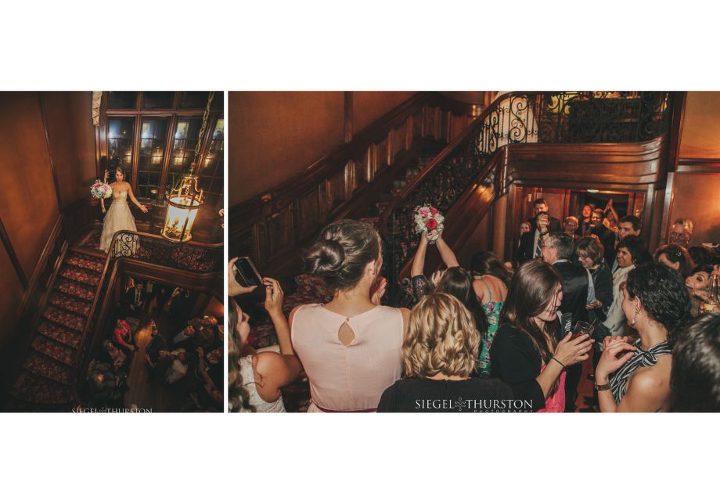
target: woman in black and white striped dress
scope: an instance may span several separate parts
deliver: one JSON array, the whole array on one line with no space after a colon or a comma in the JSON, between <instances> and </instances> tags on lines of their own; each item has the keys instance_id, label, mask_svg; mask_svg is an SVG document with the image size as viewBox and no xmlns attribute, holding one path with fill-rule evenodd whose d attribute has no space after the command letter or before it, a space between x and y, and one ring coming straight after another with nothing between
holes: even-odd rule
<instances>
[{"instance_id":1,"label":"woman in black and white striped dress","mask_svg":"<svg viewBox=\"0 0 720 504\"><path fill-rule=\"evenodd\" d=\"M639 339L633 346L627 336L617 335L605 337L604 350L595 373L595 387L598 392L599 405L602 412L643 412L666 411L670 410L670 376L672 364L671 352L675 331L689 316L690 300L686 289L675 272L664 266L656 264L644 264L629 273L623 289L624 298L622 308L630 325L639 333Z\"/></svg>"}]
</instances>

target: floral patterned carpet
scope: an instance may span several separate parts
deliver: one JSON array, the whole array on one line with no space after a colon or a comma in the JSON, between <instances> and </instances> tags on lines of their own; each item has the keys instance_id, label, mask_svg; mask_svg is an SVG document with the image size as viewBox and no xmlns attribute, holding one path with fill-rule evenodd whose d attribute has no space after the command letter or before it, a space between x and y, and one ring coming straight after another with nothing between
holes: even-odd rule
<instances>
[{"instance_id":1,"label":"floral patterned carpet","mask_svg":"<svg viewBox=\"0 0 720 504\"><path fill-rule=\"evenodd\" d=\"M75 400L74 393L74 381L77 374L76 361L82 342L82 334L89 315L104 264L102 257L84 253L81 249L73 248L67 252L37 325L32 343L21 370L11 390L11 401L5 406L8 411L67 411L71 409ZM92 232L85 241L93 237Z\"/></svg>"}]
</instances>

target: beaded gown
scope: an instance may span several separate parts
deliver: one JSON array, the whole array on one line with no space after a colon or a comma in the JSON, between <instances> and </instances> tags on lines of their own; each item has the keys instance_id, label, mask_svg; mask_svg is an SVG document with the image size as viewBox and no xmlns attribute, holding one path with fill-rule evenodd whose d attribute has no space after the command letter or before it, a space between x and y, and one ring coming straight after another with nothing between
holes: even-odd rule
<instances>
[{"instance_id":1,"label":"beaded gown","mask_svg":"<svg viewBox=\"0 0 720 504\"><path fill-rule=\"evenodd\" d=\"M107 253L110 247L114 234L118 231L137 231L135 221L128 204L128 191L113 191L113 201L105 216L103 228L100 241L100 249Z\"/></svg>"}]
</instances>

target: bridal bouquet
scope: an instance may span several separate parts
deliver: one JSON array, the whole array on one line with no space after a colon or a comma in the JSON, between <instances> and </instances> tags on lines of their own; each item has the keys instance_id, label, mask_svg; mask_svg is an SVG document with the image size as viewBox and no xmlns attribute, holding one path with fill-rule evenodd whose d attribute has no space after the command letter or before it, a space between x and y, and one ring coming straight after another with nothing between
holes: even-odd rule
<instances>
[{"instance_id":1,"label":"bridal bouquet","mask_svg":"<svg viewBox=\"0 0 720 504\"><path fill-rule=\"evenodd\" d=\"M433 243L438 239L444 227L444 217L437 209L426 203L425 205L415 207L415 215L414 219L416 232L419 234L426 233L429 241Z\"/></svg>"},{"instance_id":2,"label":"bridal bouquet","mask_svg":"<svg viewBox=\"0 0 720 504\"><path fill-rule=\"evenodd\" d=\"M112 196L112 188L106 183L102 182L98 179L91 187L91 196L95 199L104 199L108 198Z\"/></svg>"}]
</instances>

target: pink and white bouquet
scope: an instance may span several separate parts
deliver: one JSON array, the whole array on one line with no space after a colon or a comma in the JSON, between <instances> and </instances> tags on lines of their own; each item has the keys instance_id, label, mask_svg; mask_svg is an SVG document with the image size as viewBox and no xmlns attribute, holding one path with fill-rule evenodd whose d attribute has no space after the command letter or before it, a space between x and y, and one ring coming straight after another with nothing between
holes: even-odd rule
<instances>
[{"instance_id":1,"label":"pink and white bouquet","mask_svg":"<svg viewBox=\"0 0 720 504\"><path fill-rule=\"evenodd\" d=\"M415 207L415 215L414 219L416 232L419 234L426 233L428 239L432 244L438 239L444 228L444 216L434 207L427 203L423 205Z\"/></svg>"},{"instance_id":2,"label":"pink and white bouquet","mask_svg":"<svg viewBox=\"0 0 720 504\"><path fill-rule=\"evenodd\" d=\"M104 199L108 198L112 196L112 188L106 183L102 182L98 179L91 187L91 196L95 199Z\"/></svg>"}]
</instances>

